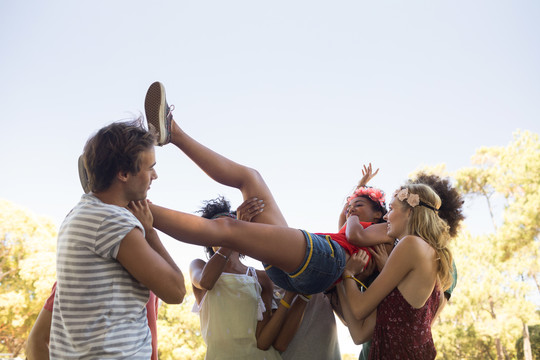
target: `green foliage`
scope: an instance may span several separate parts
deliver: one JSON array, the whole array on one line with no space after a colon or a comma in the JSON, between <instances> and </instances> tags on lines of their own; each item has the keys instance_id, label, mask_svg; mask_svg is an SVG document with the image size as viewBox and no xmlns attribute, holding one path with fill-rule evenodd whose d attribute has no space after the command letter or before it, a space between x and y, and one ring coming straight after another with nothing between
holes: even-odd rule
<instances>
[{"instance_id":1,"label":"green foliage","mask_svg":"<svg viewBox=\"0 0 540 360\"><path fill-rule=\"evenodd\" d=\"M458 189L469 198L480 197L486 199L495 230L475 237L465 229L454 240L452 248L458 270L458 283L450 301L433 328L434 338L439 352L438 359L492 359L513 358L517 356L515 344L522 335L523 326L540 324L538 311L539 303L532 300L540 295L538 277L540 266L538 261L540 221L540 145L539 136L526 131L516 133L512 142L506 147L480 148L472 158L473 166L459 170L454 176ZM502 213L498 214L493 203L502 203ZM532 347L538 349L538 339L531 339Z\"/></svg>"},{"instance_id":2,"label":"green foliage","mask_svg":"<svg viewBox=\"0 0 540 360\"><path fill-rule=\"evenodd\" d=\"M464 227L453 241L452 250L458 270L458 282L451 299L432 328L439 359L523 359L523 329L528 326L533 357L540 358L540 317L538 299L540 292L539 233L540 227L540 143L538 134L523 131L514 133L513 141L506 147L482 147L472 156L472 165L449 175L444 165L438 166L431 171L442 176L451 176L457 188L470 199L479 197L487 202L494 230L475 236ZM0 304L0 353L11 353L20 356L27 336L54 282L56 230L51 221L38 217L8 202L0 200ZM206 348L201 336L199 317L190 311L195 300L188 283L188 293L181 305L161 305L158 314L158 342L160 359L204 359ZM493 205L502 203L502 211Z\"/></svg>"},{"instance_id":3,"label":"green foliage","mask_svg":"<svg viewBox=\"0 0 540 360\"><path fill-rule=\"evenodd\" d=\"M532 353L533 359L540 359L540 325L536 325L534 326L529 326L529 331L530 341L532 345ZM524 359L523 342L523 337L520 337L516 343L516 347L517 357L518 360Z\"/></svg>"},{"instance_id":4,"label":"green foliage","mask_svg":"<svg viewBox=\"0 0 540 360\"><path fill-rule=\"evenodd\" d=\"M358 355L352 354L342 354L342 360L356 360L358 359Z\"/></svg>"},{"instance_id":5,"label":"green foliage","mask_svg":"<svg viewBox=\"0 0 540 360\"><path fill-rule=\"evenodd\" d=\"M26 339L41 308L44 300L48 295L55 279L55 260L56 232L55 227L51 220L37 217L26 210L16 206L8 201L0 200L0 239L1 243L0 252L0 304L0 353L10 353L16 356L22 352Z\"/></svg>"},{"instance_id":6,"label":"green foliage","mask_svg":"<svg viewBox=\"0 0 540 360\"><path fill-rule=\"evenodd\" d=\"M191 311L193 305L195 300L190 282L186 280L186 285L187 293L182 304L178 305L174 305L162 304L159 309L158 316L158 342L159 356L160 360L174 360L178 359L195 360L203 360L206 352L206 346L202 338L200 331L200 323L199 316Z\"/></svg>"},{"instance_id":7,"label":"green foliage","mask_svg":"<svg viewBox=\"0 0 540 360\"><path fill-rule=\"evenodd\" d=\"M57 230L51 220L37 217L30 212L9 202L0 200L0 238L2 242L0 249L0 321L0 353L9 353L15 357L23 354L26 339L56 279L55 268ZM200 334L199 317L190 311L195 298L188 283L188 292L182 304L178 305L161 304L158 313L158 344L160 359L204 359L206 347Z\"/></svg>"}]
</instances>

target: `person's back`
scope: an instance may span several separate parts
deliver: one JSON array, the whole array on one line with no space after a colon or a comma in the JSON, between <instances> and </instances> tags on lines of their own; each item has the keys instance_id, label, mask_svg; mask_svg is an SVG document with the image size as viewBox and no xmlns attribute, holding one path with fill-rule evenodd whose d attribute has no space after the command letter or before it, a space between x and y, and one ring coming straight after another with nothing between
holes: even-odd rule
<instances>
[{"instance_id":1,"label":"person's back","mask_svg":"<svg viewBox=\"0 0 540 360\"><path fill-rule=\"evenodd\" d=\"M340 360L341 358L336 323L334 314L328 298L322 293L318 293L313 295L306 307L300 326L292 340L285 351L281 355L284 360L308 359L313 360Z\"/></svg>"},{"instance_id":2,"label":"person's back","mask_svg":"<svg viewBox=\"0 0 540 360\"><path fill-rule=\"evenodd\" d=\"M147 192L153 180L157 178L155 170L154 136L142 127L140 122L114 123L101 129L89 139L84 149L83 164L88 176L88 189L92 192L83 195L79 202L66 217L59 230L57 252L57 286L52 317L49 356L54 359L95 359L104 358L149 359L152 353L151 339L145 307L151 290L164 301L170 303L181 303L185 294L183 275L164 247L152 225L152 218L146 199Z\"/></svg>"},{"instance_id":3,"label":"person's back","mask_svg":"<svg viewBox=\"0 0 540 360\"><path fill-rule=\"evenodd\" d=\"M115 258L118 252L121 240L135 227L143 228L140 222L127 209L104 203L92 195L84 194L79 203L66 218L60 228L58 240L57 271L58 283L54 306L51 336L51 358L59 358L69 356L81 358L89 355L150 358L151 353L151 337L146 318L145 306L149 297L149 290L132 277ZM96 348L108 349L113 342L115 347L111 351L107 350L100 355L94 352Z\"/></svg>"}]
</instances>

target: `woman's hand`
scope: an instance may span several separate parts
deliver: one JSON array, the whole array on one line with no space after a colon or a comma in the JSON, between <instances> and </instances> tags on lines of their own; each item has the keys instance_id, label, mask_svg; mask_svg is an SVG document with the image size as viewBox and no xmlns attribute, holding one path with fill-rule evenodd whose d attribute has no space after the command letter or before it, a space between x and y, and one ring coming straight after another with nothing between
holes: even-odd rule
<instances>
[{"instance_id":1,"label":"woman's hand","mask_svg":"<svg viewBox=\"0 0 540 360\"><path fill-rule=\"evenodd\" d=\"M386 263L388 259L388 253L386 249L386 245L384 244L379 244L368 248L371 254L373 259L377 266L378 271L380 272Z\"/></svg>"},{"instance_id":2,"label":"woman's hand","mask_svg":"<svg viewBox=\"0 0 540 360\"><path fill-rule=\"evenodd\" d=\"M149 208L148 204L149 200L139 200L137 201L132 201L128 204L128 208L133 214L142 224L146 234L147 234L153 230L153 216Z\"/></svg>"},{"instance_id":3,"label":"woman's hand","mask_svg":"<svg viewBox=\"0 0 540 360\"><path fill-rule=\"evenodd\" d=\"M359 182L357 188L361 187L366 186L369 181L378 174L379 169L377 167L377 169L373 174L372 170L372 166L370 162L368 166L364 165L364 167L362 170L362 174L363 176Z\"/></svg>"},{"instance_id":4,"label":"woman's hand","mask_svg":"<svg viewBox=\"0 0 540 360\"><path fill-rule=\"evenodd\" d=\"M364 271L364 267L365 268L369 261L369 254L365 251L361 250L356 253L351 255L349 259L346 264L343 274L344 276L349 275L354 276Z\"/></svg>"},{"instance_id":5,"label":"woman's hand","mask_svg":"<svg viewBox=\"0 0 540 360\"><path fill-rule=\"evenodd\" d=\"M360 273L356 275L356 279L357 278L362 281L366 281L373 273L376 268L376 265L373 259L371 261L370 260L364 270Z\"/></svg>"},{"instance_id":6,"label":"woman's hand","mask_svg":"<svg viewBox=\"0 0 540 360\"><path fill-rule=\"evenodd\" d=\"M262 200L255 198L250 198L243 202L237 209L237 219L244 221L250 222L255 216L263 212L265 204Z\"/></svg>"}]
</instances>

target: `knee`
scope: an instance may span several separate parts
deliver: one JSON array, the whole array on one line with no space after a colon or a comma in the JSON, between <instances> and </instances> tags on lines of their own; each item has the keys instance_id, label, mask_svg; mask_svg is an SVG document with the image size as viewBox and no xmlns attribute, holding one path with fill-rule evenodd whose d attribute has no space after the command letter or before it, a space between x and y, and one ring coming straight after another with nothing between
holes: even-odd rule
<instances>
[{"instance_id":1,"label":"knee","mask_svg":"<svg viewBox=\"0 0 540 360\"><path fill-rule=\"evenodd\" d=\"M246 166L245 171L245 172L243 176L244 181L244 185L251 184L259 184L264 183L264 180L260 173L255 169L247 167Z\"/></svg>"}]
</instances>

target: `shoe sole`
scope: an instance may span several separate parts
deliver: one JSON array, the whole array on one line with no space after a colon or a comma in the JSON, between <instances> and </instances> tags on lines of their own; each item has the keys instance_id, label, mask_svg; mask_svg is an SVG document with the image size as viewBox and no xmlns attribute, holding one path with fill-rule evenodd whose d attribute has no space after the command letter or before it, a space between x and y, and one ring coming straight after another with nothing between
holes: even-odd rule
<instances>
[{"instance_id":1,"label":"shoe sole","mask_svg":"<svg viewBox=\"0 0 540 360\"><path fill-rule=\"evenodd\" d=\"M167 131L165 123L165 108L166 110L165 91L164 86L159 82L155 82L149 86L145 99L145 111L149 130L155 132L157 136L157 143L160 147L165 144Z\"/></svg>"}]
</instances>

